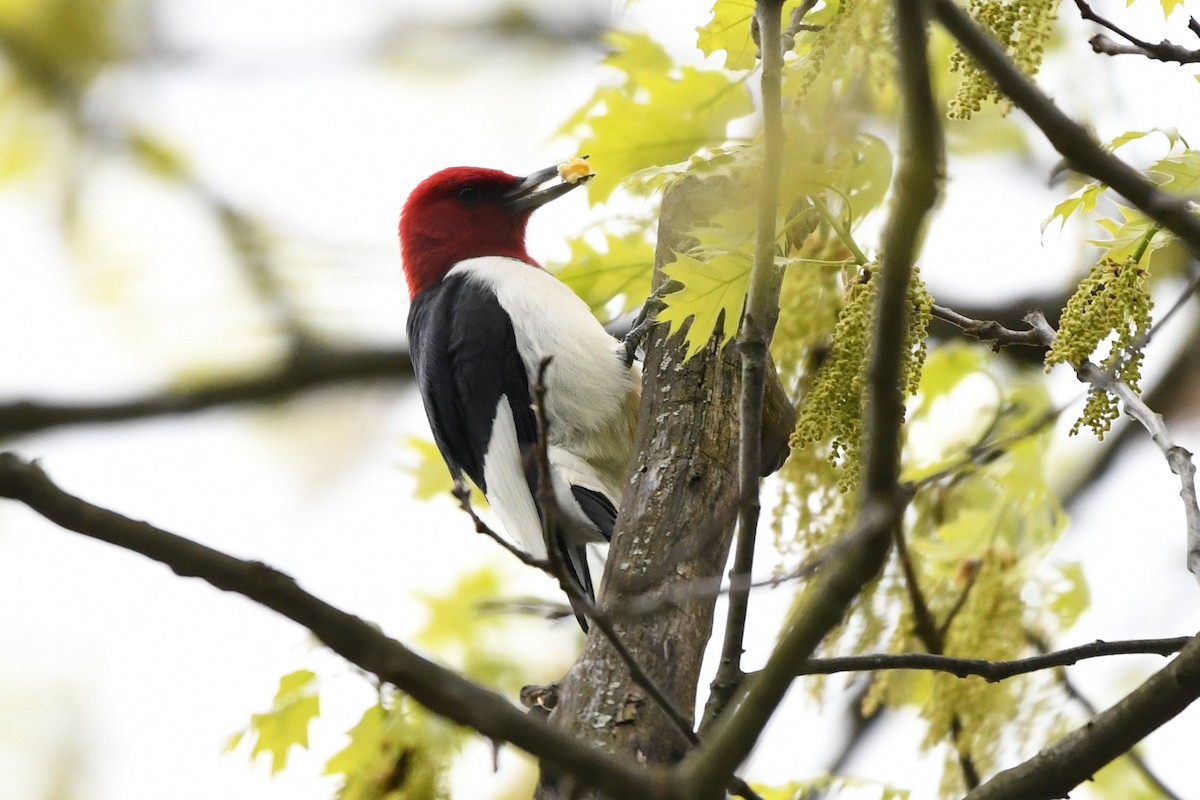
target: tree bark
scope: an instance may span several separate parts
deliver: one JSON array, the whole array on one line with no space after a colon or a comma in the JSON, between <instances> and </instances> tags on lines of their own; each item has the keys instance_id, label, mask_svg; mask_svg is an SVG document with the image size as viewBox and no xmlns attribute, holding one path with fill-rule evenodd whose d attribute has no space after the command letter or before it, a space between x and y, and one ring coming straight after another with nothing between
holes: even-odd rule
<instances>
[{"instance_id":1,"label":"tree bark","mask_svg":"<svg viewBox=\"0 0 1200 800\"><path fill-rule=\"evenodd\" d=\"M647 341L634 466L618 518L604 576L603 603L619 635L651 677L689 721L693 719L700 666L711 633L716 591L730 549L738 495L737 448L740 370L736 348L719 349L715 337L703 351L685 363L682 336L666 337L666 326L655 326ZM687 739L645 695L603 634L593 625L582 655L565 678L551 719L554 726L610 752L646 763L674 763L691 747ZM684 179L664 197L656 259L656 284L663 280L661 269L684 246L687 231L728 201L715 180ZM573 787L544 770L537 798L594 797L590 794L571 794Z\"/></svg>"}]
</instances>

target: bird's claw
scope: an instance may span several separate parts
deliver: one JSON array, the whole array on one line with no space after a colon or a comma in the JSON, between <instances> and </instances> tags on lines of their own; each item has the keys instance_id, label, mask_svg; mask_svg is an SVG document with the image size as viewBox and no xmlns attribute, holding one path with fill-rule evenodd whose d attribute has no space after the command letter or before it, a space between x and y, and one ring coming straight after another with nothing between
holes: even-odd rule
<instances>
[{"instance_id":1,"label":"bird's claw","mask_svg":"<svg viewBox=\"0 0 1200 800\"><path fill-rule=\"evenodd\" d=\"M682 283L672 279L666 279L653 293L649 295L635 319L632 327L622 340L625 364L630 367L637 358L639 351L649 332L658 322L657 315L666 305L663 298L667 295L677 291L682 288Z\"/></svg>"}]
</instances>

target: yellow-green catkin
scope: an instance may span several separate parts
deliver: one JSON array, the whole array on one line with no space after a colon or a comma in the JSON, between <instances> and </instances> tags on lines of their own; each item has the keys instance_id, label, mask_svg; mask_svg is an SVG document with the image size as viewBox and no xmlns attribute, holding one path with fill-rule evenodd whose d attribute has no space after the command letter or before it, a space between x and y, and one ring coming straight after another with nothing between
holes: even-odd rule
<instances>
[{"instance_id":1,"label":"yellow-green catkin","mask_svg":"<svg viewBox=\"0 0 1200 800\"><path fill-rule=\"evenodd\" d=\"M1103 341L1111 339L1109 349L1099 366L1107 373L1139 392L1143 354L1138 346L1151 321L1152 303L1147 272L1141 269L1137 256L1131 256L1122 261L1106 259L1095 265L1068 302L1061 317L1059 333L1045 360L1046 369L1061 363L1077 368L1094 353ZM1101 441L1119 414L1117 399L1107 391L1092 388L1082 413L1070 432L1075 435L1083 427L1089 427Z\"/></svg>"},{"instance_id":2,"label":"yellow-green catkin","mask_svg":"<svg viewBox=\"0 0 1200 800\"><path fill-rule=\"evenodd\" d=\"M804 402L792 440L792 449L803 450L827 444L827 457L840 471L838 490L848 493L858 485L860 465L856 457L862 440L866 372L872 313L878 286L873 265L867 265L849 283L835 328L830 352Z\"/></svg>"},{"instance_id":3,"label":"yellow-green catkin","mask_svg":"<svg viewBox=\"0 0 1200 800\"><path fill-rule=\"evenodd\" d=\"M790 397L807 397L815 375L826 358L843 299L839 278L840 269L851 260L851 254L839 240L817 231L809 225L794 225L789 228L789 256L797 261L787 269L780 292L780 314L771 347L776 369ZM838 477L832 465L813 449L793 452L780 471L780 499L774 510L773 527L777 549L784 555L810 553L826 544L824 534L840 517L838 508L841 498L835 487Z\"/></svg>"},{"instance_id":4,"label":"yellow-green catkin","mask_svg":"<svg viewBox=\"0 0 1200 800\"><path fill-rule=\"evenodd\" d=\"M880 95L890 93L894 87L895 63L894 49L891 45L891 10L889 0L842 0L826 4L805 17L805 22L819 26L816 30L803 31L794 38L793 56L785 61L784 92L791 102L802 107L810 103L810 92L827 100L834 85L843 102L851 102L856 92L865 91Z\"/></svg>"},{"instance_id":5,"label":"yellow-green catkin","mask_svg":"<svg viewBox=\"0 0 1200 800\"><path fill-rule=\"evenodd\" d=\"M803 101L809 90L822 74L825 61L828 57L846 54L854 39L854 20L857 4L856 0L843 0L833 12L832 16L814 36L798 36L795 41L795 51L800 57L786 62L785 84L784 88L785 94L791 96L791 102L797 104Z\"/></svg>"},{"instance_id":6,"label":"yellow-green catkin","mask_svg":"<svg viewBox=\"0 0 1200 800\"><path fill-rule=\"evenodd\" d=\"M839 491L849 492L857 488L861 469L859 453L862 442L866 379L873 314L878 282L874 277L874 266L866 265L848 285L842 309L835 327L831 351L802 407L792 442L793 449L820 447L826 450L828 459L840 470ZM931 315L932 301L918 273L914 272L908 294L910 306L904 347L905 358L901 368L901 386L906 396L916 393L926 352L925 335Z\"/></svg>"},{"instance_id":7,"label":"yellow-green catkin","mask_svg":"<svg viewBox=\"0 0 1200 800\"><path fill-rule=\"evenodd\" d=\"M996 769L1004 731L1021 712L1028 688L1022 678L993 683L977 677L960 678L939 672L933 679L933 695L938 701L923 704L922 713L929 722L925 747L943 741L970 757L980 771L990 773ZM969 590L964 585L958 591L969 591L966 601L948 629L945 644L945 655L999 661L1017 659L1025 650L1024 605L1019 595L1027 577L1020 564L1006 551L987 551L974 569ZM963 787L957 784L962 773L954 762L943 775L942 797L961 796Z\"/></svg>"},{"instance_id":8,"label":"yellow-green catkin","mask_svg":"<svg viewBox=\"0 0 1200 800\"><path fill-rule=\"evenodd\" d=\"M1056 14L1057 0L969 0L968 11L977 22L990 32L1017 66L1027 75L1035 75L1040 67ZM951 119L965 120L981 110L986 102L1003 102L1003 97L992 79L962 50L958 48L951 58L951 71L963 75L958 90L950 105L949 115Z\"/></svg>"}]
</instances>

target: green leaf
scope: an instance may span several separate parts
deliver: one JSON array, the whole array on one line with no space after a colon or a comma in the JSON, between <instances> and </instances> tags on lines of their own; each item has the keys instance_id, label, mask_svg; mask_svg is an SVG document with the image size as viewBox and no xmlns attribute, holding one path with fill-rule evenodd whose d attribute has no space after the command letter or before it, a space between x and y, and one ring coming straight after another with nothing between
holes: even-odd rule
<instances>
[{"instance_id":1,"label":"green leaf","mask_svg":"<svg viewBox=\"0 0 1200 800\"><path fill-rule=\"evenodd\" d=\"M415 478L414 496L421 500L429 500L434 497L450 493L453 487L453 480L434 441L411 435L406 437L403 442L403 448L412 451L417 457L416 463L399 465L401 470Z\"/></svg>"},{"instance_id":2,"label":"green leaf","mask_svg":"<svg viewBox=\"0 0 1200 800\"><path fill-rule=\"evenodd\" d=\"M705 25L697 27L697 47L708 56L718 51L725 51L724 65L726 69L735 70L754 69L758 59L756 46L751 37L751 23L755 9L755 0L717 0L712 9L713 18Z\"/></svg>"},{"instance_id":3,"label":"green leaf","mask_svg":"<svg viewBox=\"0 0 1200 800\"><path fill-rule=\"evenodd\" d=\"M1188 150L1180 154L1166 157L1149 167L1149 171L1161 177L1160 184L1169 191L1180 194L1192 194L1200 190L1200 150Z\"/></svg>"},{"instance_id":4,"label":"green leaf","mask_svg":"<svg viewBox=\"0 0 1200 800\"><path fill-rule=\"evenodd\" d=\"M1160 249L1175 239L1170 232L1162 229L1150 219L1139 212L1127 207L1118 205L1117 209L1121 219L1101 218L1096 222L1111 235L1109 239L1092 239L1087 242L1100 248L1104 251L1098 260L1105 259L1120 263L1144 247L1147 253Z\"/></svg>"},{"instance_id":5,"label":"green leaf","mask_svg":"<svg viewBox=\"0 0 1200 800\"><path fill-rule=\"evenodd\" d=\"M347 732L350 742L326 761L325 774L344 776L336 800L438 800L447 797L444 778L449 758L459 745L457 732L437 722L397 694L387 704L380 702L366 710L356 725Z\"/></svg>"},{"instance_id":6,"label":"green leaf","mask_svg":"<svg viewBox=\"0 0 1200 800\"><path fill-rule=\"evenodd\" d=\"M417 457L413 463L398 465L400 470L415 478L414 496L420 500L429 500L437 497L451 495L453 488L453 480L436 444L430 440L411 435L404 438L403 447L414 453ZM486 498L478 488L471 484L471 505L477 509L488 507Z\"/></svg>"},{"instance_id":7,"label":"green leaf","mask_svg":"<svg viewBox=\"0 0 1200 800\"><path fill-rule=\"evenodd\" d=\"M612 49L610 54L604 60L604 64L625 73L629 80L636 81L637 76L646 73L665 74L673 68L675 62L662 45L647 34L616 29L609 32L606 36L606 42Z\"/></svg>"},{"instance_id":8,"label":"green leaf","mask_svg":"<svg viewBox=\"0 0 1200 800\"><path fill-rule=\"evenodd\" d=\"M724 145L729 120L751 113L753 107L744 82L718 70L704 70L689 66L673 69L664 50L646 35L622 32L609 38L616 50L604 63L622 72L625 78L619 87L603 87L565 122L559 133L581 136L580 151L589 154L598 174L588 184L588 197L592 203L603 202L626 177L643 169L682 161L701 151Z\"/></svg>"},{"instance_id":9,"label":"green leaf","mask_svg":"<svg viewBox=\"0 0 1200 800\"><path fill-rule=\"evenodd\" d=\"M1076 213L1088 213L1094 210L1097 200L1108 187L1098 183L1089 183L1056 205L1051 215L1041 224L1041 230L1043 234L1055 219L1061 219L1060 228L1064 226L1067 220Z\"/></svg>"},{"instance_id":10,"label":"green leaf","mask_svg":"<svg viewBox=\"0 0 1200 800\"><path fill-rule=\"evenodd\" d=\"M570 136L593 115L607 106L608 101L624 92L635 91L639 76L645 73L668 73L673 67L673 60L662 46L647 34L616 29L608 32L605 37L605 43L612 49L602 63L622 74L622 82L617 86L602 86L584 103L564 120L557 133L564 136Z\"/></svg>"},{"instance_id":11,"label":"green leaf","mask_svg":"<svg viewBox=\"0 0 1200 800\"><path fill-rule=\"evenodd\" d=\"M657 192L675 180L685 175L704 177L723 176L732 176L743 170L752 163L756 154L746 144L730 144L708 149L704 152L695 154L682 162L647 167L629 176L628 182L637 186L638 190L647 194Z\"/></svg>"},{"instance_id":12,"label":"green leaf","mask_svg":"<svg viewBox=\"0 0 1200 800\"><path fill-rule=\"evenodd\" d=\"M984 348L963 343L946 344L933 350L927 356L918 391L921 396L921 411L926 414L934 401L950 392L966 377L984 368L987 356Z\"/></svg>"},{"instance_id":13,"label":"green leaf","mask_svg":"<svg viewBox=\"0 0 1200 800\"><path fill-rule=\"evenodd\" d=\"M608 99L605 114L588 119L590 132L580 144L581 152L588 152L597 166L597 175L588 184L589 197L594 204L606 199L624 177L644 168L683 160L702 149L724 144L729 121L752 112L751 102L745 86L722 72L685 67L677 77L649 73L642 76L636 92L626 92Z\"/></svg>"},{"instance_id":14,"label":"green leaf","mask_svg":"<svg viewBox=\"0 0 1200 800\"><path fill-rule=\"evenodd\" d=\"M1143 138L1155 133L1161 134L1167 138L1168 146L1172 148L1182 142L1186 147L1187 143L1176 128L1169 128L1156 127L1141 131L1129 131L1113 139L1105 145L1106 149L1114 151L1126 144Z\"/></svg>"},{"instance_id":15,"label":"green leaf","mask_svg":"<svg viewBox=\"0 0 1200 800\"><path fill-rule=\"evenodd\" d=\"M683 288L665 297L666 306L658 315L659 321L667 323L673 333L690 320L691 324L686 333L687 351L684 359L689 359L705 347L712 335L721 326L721 347L732 338L737 328L749 283L751 260L742 253L732 252L721 252L706 261L687 254L677 254L674 262L665 266L663 270L669 277L683 284Z\"/></svg>"},{"instance_id":16,"label":"green leaf","mask_svg":"<svg viewBox=\"0 0 1200 800\"><path fill-rule=\"evenodd\" d=\"M853 213L853 223L857 224L867 213L879 207L882 203L891 183L893 164L891 150L883 140L872 135L860 133L853 138L849 147L840 152L835 160L833 174L837 183L833 188L844 187L843 193Z\"/></svg>"},{"instance_id":17,"label":"green leaf","mask_svg":"<svg viewBox=\"0 0 1200 800\"><path fill-rule=\"evenodd\" d=\"M564 265L550 265L555 274L589 305L594 315L604 316L614 298L621 298L621 304L612 311L619 315L640 306L649 293L654 260L654 245L642 231L626 235L606 234L604 250L593 247L580 235L569 242L571 257Z\"/></svg>"},{"instance_id":18,"label":"green leaf","mask_svg":"<svg viewBox=\"0 0 1200 800\"><path fill-rule=\"evenodd\" d=\"M1090 591L1081 564L1073 561L1058 568L1059 578L1058 584L1050 587L1053 594L1047 607L1050 612L1058 618L1061 629L1066 629L1074 625L1078 618L1090 605Z\"/></svg>"},{"instance_id":19,"label":"green leaf","mask_svg":"<svg viewBox=\"0 0 1200 800\"><path fill-rule=\"evenodd\" d=\"M231 737L226 746L227 751L236 748L248 735L255 740L250 753L251 761L264 753L271 755L271 774L278 773L286 767L289 751L293 745L308 748L308 725L320 713L319 698L316 693L315 674L309 670L299 670L282 677L270 711L253 715L248 729Z\"/></svg>"},{"instance_id":20,"label":"green leaf","mask_svg":"<svg viewBox=\"0 0 1200 800\"><path fill-rule=\"evenodd\" d=\"M1164 19L1169 17L1177 7L1181 7L1185 4L1185 0L1159 0L1164 15ZM1127 0L1127 6L1132 6L1136 0Z\"/></svg>"},{"instance_id":21,"label":"green leaf","mask_svg":"<svg viewBox=\"0 0 1200 800\"><path fill-rule=\"evenodd\" d=\"M1089 243L1101 247L1105 251L1101 257L1120 262L1145 246L1147 254L1166 247L1178 238L1169 230L1163 229L1140 212L1119 204L1116 209L1121 218L1110 217L1100 218L1097 222L1111 235L1111 239L1089 240ZM1200 191L1200 150L1187 150L1182 153L1162 158L1147 169L1165 190L1176 194L1193 195Z\"/></svg>"},{"instance_id":22,"label":"green leaf","mask_svg":"<svg viewBox=\"0 0 1200 800\"><path fill-rule=\"evenodd\" d=\"M316 676L313 671L304 669L295 671L284 676L280 680L280 684L275 699L276 704L290 701L294 695L301 693L315 681Z\"/></svg>"},{"instance_id":23,"label":"green leaf","mask_svg":"<svg viewBox=\"0 0 1200 800\"><path fill-rule=\"evenodd\" d=\"M385 733L386 709L380 704L376 704L366 710L358 722L347 733L350 740L347 746L330 757L326 763L324 772L328 775L357 773L366 765L378 759Z\"/></svg>"},{"instance_id":24,"label":"green leaf","mask_svg":"<svg viewBox=\"0 0 1200 800\"><path fill-rule=\"evenodd\" d=\"M1075 213L1092 213L1101 195L1108 190L1108 186L1098 182L1089 182L1057 205L1051 215L1041 225L1042 234L1055 219L1061 219L1062 226ZM1150 167L1149 171L1158 173L1165 178L1164 184L1176 178L1180 180L1180 187L1174 191L1189 192L1195 188L1191 181L1195 179L1196 166L1191 158L1193 152L1189 150L1180 156L1168 156ZM1165 137L1170 150L1182 143L1187 148L1187 142L1175 128L1161 128L1157 127L1142 131L1128 131L1105 144L1107 150L1114 151L1127 144L1157 133Z\"/></svg>"},{"instance_id":25,"label":"green leaf","mask_svg":"<svg viewBox=\"0 0 1200 800\"><path fill-rule=\"evenodd\" d=\"M415 637L416 642L432 649L444 648L448 644L461 643L470 639L473 634L473 628L480 623L478 608L483 601L494 600L501 590L501 580L495 569L489 566L486 566L462 576L451 590L443 594L417 593L417 597L425 606L428 616L427 624Z\"/></svg>"}]
</instances>

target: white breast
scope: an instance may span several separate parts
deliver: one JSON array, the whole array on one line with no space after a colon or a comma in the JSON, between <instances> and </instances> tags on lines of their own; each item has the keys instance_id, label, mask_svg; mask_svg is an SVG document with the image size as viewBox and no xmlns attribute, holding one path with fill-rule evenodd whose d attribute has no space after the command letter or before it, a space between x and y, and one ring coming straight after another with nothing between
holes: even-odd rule
<instances>
[{"instance_id":1,"label":"white breast","mask_svg":"<svg viewBox=\"0 0 1200 800\"><path fill-rule=\"evenodd\" d=\"M546 406L550 445L566 450L602 473L605 485L623 476L610 474L610 462L622 471L629 461L641 369L625 366L619 342L604 330L585 303L557 278L541 269L515 259L492 256L461 261L449 274L462 274L490 288L511 319L517 344L531 382L535 380L543 357L554 357L546 373ZM620 486L605 487L619 502Z\"/></svg>"}]
</instances>

